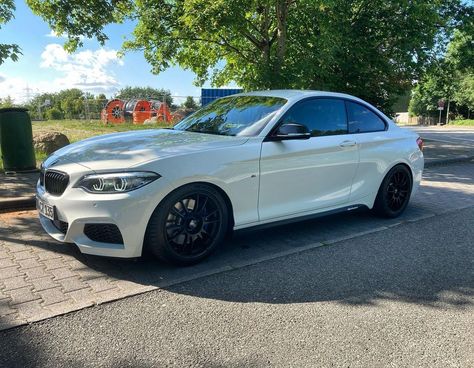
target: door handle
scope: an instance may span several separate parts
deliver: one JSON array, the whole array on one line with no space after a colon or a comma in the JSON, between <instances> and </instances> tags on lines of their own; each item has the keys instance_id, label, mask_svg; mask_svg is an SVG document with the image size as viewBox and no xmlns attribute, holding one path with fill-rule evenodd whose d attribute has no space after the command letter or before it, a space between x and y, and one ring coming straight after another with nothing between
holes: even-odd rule
<instances>
[{"instance_id":1,"label":"door handle","mask_svg":"<svg viewBox=\"0 0 474 368\"><path fill-rule=\"evenodd\" d=\"M341 148L342 147L351 147L356 146L357 143L354 141L346 140L348 141L344 141L339 144Z\"/></svg>"}]
</instances>

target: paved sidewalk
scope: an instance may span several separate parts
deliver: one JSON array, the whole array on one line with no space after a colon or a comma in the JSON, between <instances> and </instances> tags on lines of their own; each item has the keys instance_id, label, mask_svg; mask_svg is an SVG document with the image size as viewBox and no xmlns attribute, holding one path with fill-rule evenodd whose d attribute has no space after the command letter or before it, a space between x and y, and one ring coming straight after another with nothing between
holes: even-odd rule
<instances>
[{"instance_id":1,"label":"paved sidewalk","mask_svg":"<svg viewBox=\"0 0 474 368\"><path fill-rule=\"evenodd\" d=\"M424 139L424 145L425 167L427 167L459 161L466 161L474 159L474 148L470 146L447 142L443 142L435 141L428 139Z\"/></svg>"},{"instance_id":2,"label":"paved sidewalk","mask_svg":"<svg viewBox=\"0 0 474 368\"><path fill-rule=\"evenodd\" d=\"M0 330L5 329L121 298L172 285L185 281L238 268L314 248L331 244L366 234L386 230L391 227L460 209L474 206L474 164L457 164L426 170L421 188L402 217L390 220L376 218L367 211L343 214L249 233L238 234L219 251L203 263L188 268L174 268L150 259L122 260L82 255L74 245L55 242L42 231L34 211L0 214Z\"/></svg>"},{"instance_id":3,"label":"paved sidewalk","mask_svg":"<svg viewBox=\"0 0 474 368\"><path fill-rule=\"evenodd\" d=\"M39 175L39 171L34 172L22 173L0 173L0 212L3 212L11 210L33 208L35 203L34 201L35 187Z\"/></svg>"}]
</instances>

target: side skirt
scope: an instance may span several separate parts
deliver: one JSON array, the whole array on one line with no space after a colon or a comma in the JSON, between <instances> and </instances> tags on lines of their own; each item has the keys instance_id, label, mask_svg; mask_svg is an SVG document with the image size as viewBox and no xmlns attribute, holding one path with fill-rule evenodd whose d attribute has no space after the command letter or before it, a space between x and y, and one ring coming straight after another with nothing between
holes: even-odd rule
<instances>
[{"instance_id":1,"label":"side skirt","mask_svg":"<svg viewBox=\"0 0 474 368\"><path fill-rule=\"evenodd\" d=\"M342 213L359 209L369 209L365 204L355 204L353 205L347 206L336 209L321 212L313 214L294 217L287 219L264 223L265 224L259 224L235 230L233 231L236 233L244 233L262 229L271 228L277 226L285 225L293 223L327 216L335 214Z\"/></svg>"}]
</instances>

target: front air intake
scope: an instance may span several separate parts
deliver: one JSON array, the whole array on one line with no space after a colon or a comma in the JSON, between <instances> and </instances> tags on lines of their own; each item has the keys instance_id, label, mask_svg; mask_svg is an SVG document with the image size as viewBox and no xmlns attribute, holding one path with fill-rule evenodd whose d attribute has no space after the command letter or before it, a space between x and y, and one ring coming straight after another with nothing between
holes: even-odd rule
<instances>
[{"instance_id":1,"label":"front air intake","mask_svg":"<svg viewBox=\"0 0 474 368\"><path fill-rule=\"evenodd\" d=\"M86 224L84 227L84 234L90 239L97 242L117 244L123 244L123 239L120 231L118 227L114 224L102 224L98 223L96 224Z\"/></svg>"}]
</instances>

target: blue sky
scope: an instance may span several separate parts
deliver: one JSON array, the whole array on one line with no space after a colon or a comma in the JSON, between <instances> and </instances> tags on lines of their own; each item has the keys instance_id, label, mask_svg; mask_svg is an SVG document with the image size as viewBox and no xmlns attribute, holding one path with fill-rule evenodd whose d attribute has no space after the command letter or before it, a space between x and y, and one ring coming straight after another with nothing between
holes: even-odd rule
<instances>
[{"instance_id":1,"label":"blue sky","mask_svg":"<svg viewBox=\"0 0 474 368\"><path fill-rule=\"evenodd\" d=\"M84 40L84 46L72 54L68 54L61 48L65 41L64 37L57 37L40 17L34 15L23 1L16 1L15 19L0 28L0 38L2 43L15 43L21 46L23 54L17 62L7 61L0 66L0 98L10 96L18 103L25 102L28 87L30 97L38 93L76 87L96 94L102 92L111 97L119 89L127 85L138 86L149 86L168 89L176 96L200 96L200 88L193 85L194 74L177 67L173 67L158 75L153 75L148 64L141 53L127 53L122 59L116 58L116 53L121 47L123 40L131 37L133 23L108 26L105 31L110 38L102 48L96 40Z\"/></svg>"}]
</instances>

